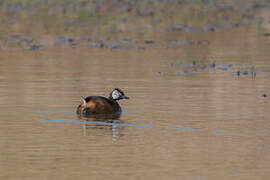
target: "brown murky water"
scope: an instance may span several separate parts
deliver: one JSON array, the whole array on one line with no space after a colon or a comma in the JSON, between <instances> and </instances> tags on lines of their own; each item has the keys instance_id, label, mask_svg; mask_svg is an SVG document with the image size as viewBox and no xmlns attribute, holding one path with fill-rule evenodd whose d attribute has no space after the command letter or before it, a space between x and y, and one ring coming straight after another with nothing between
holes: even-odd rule
<instances>
[{"instance_id":1,"label":"brown murky water","mask_svg":"<svg viewBox=\"0 0 270 180\"><path fill-rule=\"evenodd\" d=\"M243 29L233 31L199 35L195 39L207 39L212 43L202 46L184 46L170 49L156 48L148 50L122 50L112 51L101 49L74 48L48 49L37 51L4 50L0 52L0 154L0 179L116 179L209 179L213 180L244 179L267 179L270 175L270 130L270 106L268 97L264 98L261 94L269 95L270 71L270 39L255 31ZM124 112L120 120L110 124L79 120L74 112L80 101L80 96L95 95L107 96L114 87L122 88L131 99L120 102ZM253 65L257 72L255 80L249 75L244 75L245 71L250 72ZM200 61L203 65L190 65L194 61ZM215 63L217 67L209 68L209 63ZM244 73L239 77L235 74L238 70Z\"/></svg>"}]
</instances>

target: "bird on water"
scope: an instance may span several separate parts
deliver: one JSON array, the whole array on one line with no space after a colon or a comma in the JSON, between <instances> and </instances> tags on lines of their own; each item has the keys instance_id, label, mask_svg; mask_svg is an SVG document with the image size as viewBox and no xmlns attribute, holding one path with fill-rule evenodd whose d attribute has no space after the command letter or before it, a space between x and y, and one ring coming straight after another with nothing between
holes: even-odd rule
<instances>
[{"instance_id":1,"label":"bird on water","mask_svg":"<svg viewBox=\"0 0 270 180\"><path fill-rule=\"evenodd\" d=\"M93 115L108 114L117 114L115 113L121 114L122 110L120 106L117 101L123 99L129 99L129 97L127 97L121 89L117 88L116 88L110 93L108 98L100 96L91 96L85 97L87 98L82 97L82 101L80 105L77 107L77 111L76 111L78 115L89 116Z\"/></svg>"}]
</instances>

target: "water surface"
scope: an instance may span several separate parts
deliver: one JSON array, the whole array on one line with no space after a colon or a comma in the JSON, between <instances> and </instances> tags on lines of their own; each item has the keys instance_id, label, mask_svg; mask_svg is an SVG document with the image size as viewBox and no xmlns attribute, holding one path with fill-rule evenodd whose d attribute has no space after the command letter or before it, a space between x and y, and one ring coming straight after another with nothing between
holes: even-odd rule
<instances>
[{"instance_id":1,"label":"water surface","mask_svg":"<svg viewBox=\"0 0 270 180\"><path fill-rule=\"evenodd\" d=\"M145 50L127 50L111 51L107 49L72 48L51 48L38 51L18 50L1 50L0 55L0 118L0 179L7 179L131 179L233 179L267 179L270 174L269 132L270 124L269 97L262 97L263 93L269 95L270 80L269 39L259 32L244 27L227 32L205 33L186 38L209 40L210 45L191 46L187 45L173 48L152 48ZM79 119L74 112L80 101L80 96L97 95L107 96L114 87L120 87L131 99L119 101L124 112L119 120L110 123ZM250 74L253 65L257 73L255 80ZM248 71L247 75L236 76L237 71ZM180 61L190 66L181 66ZM204 64L199 66L194 61Z\"/></svg>"}]
</instances>

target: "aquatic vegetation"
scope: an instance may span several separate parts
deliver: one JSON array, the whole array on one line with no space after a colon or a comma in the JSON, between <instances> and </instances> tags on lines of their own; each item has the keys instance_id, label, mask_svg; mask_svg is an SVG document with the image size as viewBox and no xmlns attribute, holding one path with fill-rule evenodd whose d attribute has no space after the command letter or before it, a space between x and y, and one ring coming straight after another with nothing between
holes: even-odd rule
<instances>
[{"instance_id":1,"label":"aquatic vegetation","mask_svg":"<svg viewBox=\"0 0 270 180\"><path fill-rule=\"evenodd\" d=\"M132 33L138 34L141 32L157 33L157 29L161 32L168 32L168 30L176 33L183 32L189 33L206 31L211 32L219 31L225 28L233 28L243 25L247 25L251 22L260 23L267 23L264 17L256 13L256 9L264 9L269 7L269 2L263 0L245 1L226 1L225 4L222 0L208 1L194 0L196 1L156 0L135 1L127 0L122 1L114 0L102 0L98 1L88 0L67 1L59 0L50 1L36 0L0 0L0 19L3 25L0 29L0 34L7 34L11 31L17 33L30 34L34 35L49 34L54 36L76 34L92 34L98 36L110 35L112 33L123 33L127 34Z\"/></svg>"}]
</instances>

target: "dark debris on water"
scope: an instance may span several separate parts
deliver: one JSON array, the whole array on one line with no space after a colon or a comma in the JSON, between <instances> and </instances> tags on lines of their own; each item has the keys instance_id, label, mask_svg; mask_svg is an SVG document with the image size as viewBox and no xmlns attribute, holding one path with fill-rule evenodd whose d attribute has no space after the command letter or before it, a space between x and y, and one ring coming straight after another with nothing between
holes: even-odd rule
<instances>
[{"instance_id":1,"label":"dark debris on water","mask_svg":"<svg viewBox=\"0 0 270 180\"><path fill-rule=\"evenodd\" d=\"M31 47L30 45L28 49L32 51L40 50L41 49L45 47L42 45L31 45Z\"/></svg>"},{"instance_id":2,"label":"dark debris on water","mask_svg":"<svg viewBox=\"0 0 270 180\"><path fill-rule=\"evenodd\" d=\"M39 37L32 37L28 36L21 34L23 35L8 35L1 37L0 36L1 46L4 49L10 49L8 48L14 49L19 48L17 49L39 50L46 48L53 48L57 47L74 48L82 47L91 48L97 48L113 50L125 50L129 49L142 50L146 50L157 47L172 48L176 48L180 46L186 46L184 45L193 46L207 46L211 43L207 40L195 40L191 39L183 40L176 39L168 40L157 41L154 39L149 38L143 39L137 39L129 37L117 37L119 36L111 37L99 37L84 35L79 36L75 37L68 37L62 36L54 37L52 44L47 44L46 39Z\"/></svg>"},{"instance_id":3,"label":"dark debris on water","mask_svg":"<svg viewBox=\"0 0 270 180\"><path fill-rule=\"evenodd\" d=\"M0 37L1 41L1 47L5 47L5 49L12 48L19 48L31 50L39 50L45 48L43 47L49 48L58 47L56 46L65 47L76 48L81 46L91 48L107 48L111 50L120 49L142 49L137 47L144 46L152 45L148 47L152 47L155 46L159 47L172 48L185 45L194 46L206 46L210 44L210 41L206 39L204 40L184 39L173 39L168 41L166 40L158 42L154 39L150 38L142 39L136 39L129 37L118 37L118 36L107 38L109 37L99 37L101 36L94 37L87 35L82 35L74 37L68 37L62 36L54 37L54 45L47 44L41 39L43 38L32 37L22 34L17 35L7 35ZM176 32L192 33L201 32L207 31L214 32L220 29L236 27L234 25L224 24L217 25L207 24L201 28L193 27L183 24L176 24L171 27L171 31ZM266 32L265 36L268 36ZM141 48L144 50L146 48Z\"/></svg>"},{"instance_id":4,"label":"dark debris on water","mask_svg":"<svg viewBox=\"0 0 270 180\"><path fill-rule=\"evenodd\" d=\"M251 76L254 81L258 73L265 73L270 72L269 70L257 69L255 69L254 65L243 64L242 66L238 64L228 63L230 64L218 63L216 61L210 62L203 60L195 60L197 61L193 61L190 63L186 63L182 61L174 62L169 63L168 65L173 68L174 71L177 68L181 69L180 74L181 75L196 74L201 72L202 71L210 70L213 71L227 71L231 72L235 69L242 69L233 72L233 75L238 77L238 80L242 75L243 77L247 76Z\"/></svg>"}]
</instances>

